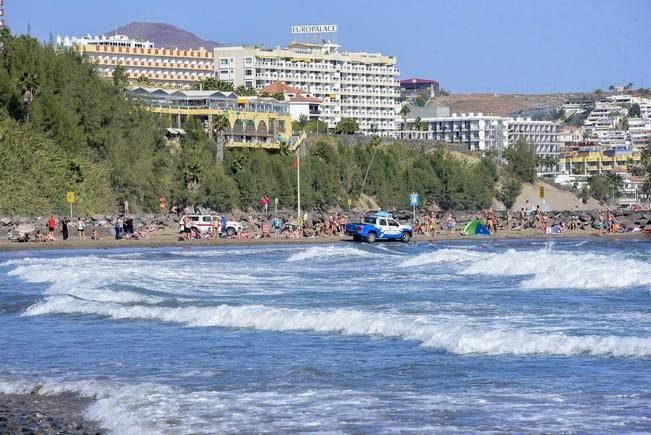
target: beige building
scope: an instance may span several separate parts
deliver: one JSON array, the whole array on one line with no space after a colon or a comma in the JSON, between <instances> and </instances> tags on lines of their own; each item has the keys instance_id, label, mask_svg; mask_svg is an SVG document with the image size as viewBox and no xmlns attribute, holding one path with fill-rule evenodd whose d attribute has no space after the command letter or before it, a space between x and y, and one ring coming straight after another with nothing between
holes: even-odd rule
<instances>
[{"instance_id":1,"label":"beige building","mask_svg":"<svg viewBox=\"0 0 651 435\"><path fill-rule=\"evenodd\" d=\"M90 35L82 38L57 37L57 42L59 46L72 48L92 60L97 66L97 71L102 77L110 79L117 65L123 66L130 81L134 82L144 76L151 85L180 88L189 88L193 83L214 77L213 52L201 48L194 50L185 50L166 48L155 48L153 43L146 41L137 41L122 35L90 37Z\"/></svg>"},{"instance_id":2,"label":"beige building","mask_svg":"<svg viewBox=\"0 0 651 435\"><path fill-rule=\"evenodd\" d=\"M387 136L397 129L400 91L395 57L374 53L357 52L351 53L339 51L339 45L325 42L320 44L308 43L293 43L285 48L266 49L249 46L219 47L214 49L215 75L219 80L230 81L236 86L248 86L259 90L277 81L281 81L314 97L321 100L320 119L333 128L343 118L351 118L357 121L361 132L369 134L374 133Z\"/></svg>"}]
</instances>

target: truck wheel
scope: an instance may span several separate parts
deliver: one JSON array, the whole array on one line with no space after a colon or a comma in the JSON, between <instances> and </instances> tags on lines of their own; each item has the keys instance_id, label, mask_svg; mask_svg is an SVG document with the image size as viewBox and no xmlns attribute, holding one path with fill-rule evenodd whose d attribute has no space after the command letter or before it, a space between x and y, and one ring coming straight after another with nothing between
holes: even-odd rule
<instances>
[{"instance_id":1,"label":"truck wheel","mask_svg":"<svg viewBox=\"0 0 651 435\"><path fill-rule=\"evenodd\" d=\"M404 243L405 243L409 242L411 238L411 234L408 232L402 232L400 240Z\"/></svg>"},{"instance_id":2,"label":"truck wheel","mask_svg":"<svg viewBox=\"0 0 651 435\"><path fill-rule=\"evenodd\" d=\"M228 237L235 235L235 229L231 227L229 227L226 229L226 233Z\"/></svg>"},{"instance_id":3,"label":"truck wheel","mask_svg":"<svg viewBox=\"0 0 651 435\"><path fill-rule=\"evenodd\" d=\"M374 232L369 232L366 238L366 241L369 243L373 243L376 241L377 237L375 233Z\"/></svg>"}]
</instances>

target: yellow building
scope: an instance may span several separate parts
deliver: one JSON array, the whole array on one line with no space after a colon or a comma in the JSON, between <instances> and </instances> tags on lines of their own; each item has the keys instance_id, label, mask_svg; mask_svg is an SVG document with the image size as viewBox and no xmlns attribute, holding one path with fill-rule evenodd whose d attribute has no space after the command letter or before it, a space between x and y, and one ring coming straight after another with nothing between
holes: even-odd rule
<instances>
[{"instance_id":1,"label":"yellow building","mask_svg":"<svg viewBox=\"0 0 651 435\"><path fill-rule=\"evenodd\" d=\"M641 156L639 151L634 151L629 147L618 149L611 148L607 149L603 149L599 146L593 146L585 149L578 149L565 151L561 152L559 164L561 172L572 174L595 175L623 172L629 172L630 166L641 163Z\"/></svg>"},{"instance_id":2,"label":"yellow building","mask_svg":"<svg viewBox=\"0 0 651 435\"><path fill-rule=\"evenodd\" d=\"M126 75L130 81L135 81L143 77L147 79L151 85L182 88L189 88L193 83L214 77L213 52L201 48L194 50L187 50L163 48L155 48L153 43L146 41L139 41L131 39L123 35L87 37L79 38L57 37L57 42L59 46L71 48L83 55L96 64L98 73L103 77L108 79L112 78L113 72L118 65L124 67Z\"/></svg>"},{"instance_id":3,"label":"yellow building","mask_svg":"<svg viewBox=\"0 0 651 435\"><path fill-rule=\"evenodd\" d=\"M292 145L292 125L288 103L268 97L239 97L233 92L185 90L167 90L159 88L133 87L128 90L131 96L152 111L168 117L170 128L183 129L191 118L200 121L210 137L219 131L226 137L226 147L239 147L273 149L280 149L282 142Z\"/></svg>"}]
</instances>

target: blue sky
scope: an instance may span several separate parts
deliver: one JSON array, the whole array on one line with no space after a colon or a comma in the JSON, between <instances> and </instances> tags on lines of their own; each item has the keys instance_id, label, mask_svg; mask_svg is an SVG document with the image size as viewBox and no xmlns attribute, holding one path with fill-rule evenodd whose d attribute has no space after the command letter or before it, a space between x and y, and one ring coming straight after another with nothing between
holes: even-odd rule
<instances>
[{"instance_id":1,"label":"blue sky","mask_svg":"<svg viewBox=\"0 0 651 435\"><path fill-rule=\"evenodd\" d=\"M207 1L184 0L5 0L6 20L14 33L26 33L29 22L33 36L45 41L52 35L70 35L97 34L134 21L166 22L195 33L202 38L228 43L253 42L271 46L287 44L291 40L290 27L299 24L338 24L337 42L345 49L378 52L397 56L402 78L420 77L439 80L442 86L454 92L537 93L605 89L611 84L634 83L635 87L651 87L651 1L643 0L401 0L330 0L322 2L293 0Z\"/></svg>"}]
</instances>

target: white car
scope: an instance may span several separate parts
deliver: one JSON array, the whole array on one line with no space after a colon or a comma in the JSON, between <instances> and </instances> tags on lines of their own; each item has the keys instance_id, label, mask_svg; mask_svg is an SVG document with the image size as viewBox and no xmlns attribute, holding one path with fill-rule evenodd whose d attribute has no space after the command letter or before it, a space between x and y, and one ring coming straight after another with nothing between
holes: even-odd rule
<instances>
[{"instance_id":1,"label":"white car","mask_svg":"<svg viewBox=\"0 0 651 435\"><path fill-rule=\"evenodd\" d=\"M190 215L191 223L191 227L192 231L199 234L203 234L214 230L214 219L222 219L218 216L214 218L212 215ZM241 233L242 227L240 223L233 221L227 221L226 228L225 232L229 237Z\"/></svg>"}]
</instances>

